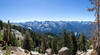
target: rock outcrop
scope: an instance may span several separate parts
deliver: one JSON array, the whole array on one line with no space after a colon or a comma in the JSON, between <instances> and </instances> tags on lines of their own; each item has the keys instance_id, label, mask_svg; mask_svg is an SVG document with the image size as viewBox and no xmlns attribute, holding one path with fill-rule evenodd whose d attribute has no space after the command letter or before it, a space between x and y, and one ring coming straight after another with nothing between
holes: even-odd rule
<instances>
[{"instance_id":1,"label":"rock outcrop","mask_svg":"<svg viewBox=\"0 0 100 55\"><path fill-rule=\"evenodd\" d=\"M58 52L58 55L71 55L70 50L66 47L61 48Z\"/></svg>"},{"instance_id":2,"label":"rock outcrop","mask_svg":"<svg viewBox=\"0 0 100 55\"><path fill-rule=\"evenodd\" d=\"M77 55L96 55L96 51L92 49L88 49L86 52L80 51L77 52Z\"/></svg>"},{"instance_id":3,"label":"rock outcrop","mask_svg":"<svg viewBox=\"0 0 100 55\"><path fill-rule=\"evenodd\" d=\"M22 33L17 30L13 29L11 29L11 32L15 34L17 38L25 39L24 38L23 36Z\"/></svg>"},{"instance_id":4,"label":"rock outcrop","mask_svg":"<svg viewBox=\"0 0 100 55\"><path fill-rule=\"evenodd\" d=\"M53 55L52 50L51 48L50 48L46 50L46 54L49 55Z\"/></svg>"},{"instance_id":5,"label":"rock outcrop","mask_svg":"<svg viewBox=\"0 0 100 55\"><path fill-rule=\"evenodd\" d=\"M32 51L29 53L32 55L39 55L39 53L35 51L34 52Z\"/></svg>"}]
</instances>

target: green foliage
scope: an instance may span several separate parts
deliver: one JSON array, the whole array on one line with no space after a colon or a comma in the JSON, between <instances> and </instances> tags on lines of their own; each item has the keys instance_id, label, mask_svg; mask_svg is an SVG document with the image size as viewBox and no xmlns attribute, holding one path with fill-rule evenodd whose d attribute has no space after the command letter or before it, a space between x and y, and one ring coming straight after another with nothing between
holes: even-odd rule
<instances>
[{"instance_id":1,"label":"green foliage","mask_svg":"<svg viewBox=\"0 0 100 55\"><path fill-rule=\"evenodd\" d=\"M23 34L25 34L25 31L29 29L26 29L22 27L14 25L11 25L11 28L17 30Z\"/></svg>"},{"instance_id":2,"label":"green foliage","mask_svg":"<svg viewBox=\"0 0 100 55\"><path fill-rule=\"evenodd\" d=\"M39 47L41 44L42 40L41 36L40 36L35 33L31 33L31 36L34 43L34 47Z\"/></svg>"},{"instance_id":3,"label":"green foliage","mask_svg":"<svg viewBox=\"0 0 100 55\"><path fill-rule=\"evenodd\" d=\"M33 50L38 51L41 49L38 47L37 47Z\"/></svg>"},{"instance_id":4,"label":"green foliage","mask_svg":"<svg viewBox=\"0 0 100 55\"><path fill-rule=\"evenodd\" d=\"M10 38L9 43L10 44L13 46L19 46L18 38L16 38L15 34L10 33L10 37L8 38ZM7 42L8 42L7 30L5 30L4 33L3 40Z\"/></svg>"},{"instance_id":5,"label":"green foliage","mask_svg":"<svg viewBox=\"0 0 100 55\"><path fill-rule=\"evenodd\" d=\"M86 51L86 39L83 32L82 34L81 32L81 35L79 39L79 43L80 41L79 46L79 50L84 51Z\"/></svg>"},{"instance_id":6,"label":"green foliage","mask_svg":"<svg viewBox=\"0 0 100 55\"><path fill-rule=\"evenodd\" d=\"M7 30L6 31L5 29L4 34L3 40L7 42L8 41Z\"/></svg>"},{"instance_id":7,"label":"green foliage","mask_svg":"<svg viewBox=\"0 0 100 55\"><path fill-rule=\"evenodd\" d=\"M71 43L71 51L72 55L76 55L77 49L77 43L76 38L74 32L71 32L70 38L71 40L70 39Z\"/></svg>"},{"instance_id":8,"label":"green foliage","mask_svg":"<svg viewBox=\"0 0 100 55\"><path fill-rule=\"evenodd\" d=\"M4 41L3 40L4 35L3 34L5 33L0 33L0 41Z\"/></svg>"},{"instance_id":9,"label":"green foliage","mask_svg":"<svg viewBox=\"0 0 100 55\"><path fill-rule=\"evenodd\" d=\"M63 37L64 43L64 47L66 47L70 48L70 36L69 38L68 34L66 30L63 30Z\"/></svg>"},{"instance_id":10,"label":"green foliage","mask_svg":"<svg viewBox=\"0 0 100 55\"><path fill-rule=\"evenodd\" d=\"M13 46L19 46L18 38L14 35L16 34L10 34L10 39L9 43Z\"/></svg>"},{"instance_id":11,"label":"green foliage","mask_svg":"<svg viewBox=\"0 0 100 55\"><path fill-rule=\"evenodd\" d=\"M57 54L58 53L57 50L58 52L57 47L57 43L56 39L52 39L54 40L51 40L51 47L53 51L53 53Z\"/></svg>"},{"instance_id":12,"label":"green foliage","mask_svg":"<svg viewBox=\"0 0 100 55\"><path fill-rule=\"evenodd\" d=\"M39 47L37 47L33 49L35 50L33 51L38 51L40 53L46 53L43 51L44 50Z\"/></svg>"},{"instance_id":13,"label":"green foliage","mask_svg":"<svg viewBox=\"0 0 100 55\"><path fill-rule=\"evenodd\" d=\"M44 53L44 52L40 47L38 51L40 52L38 53Z\"/></svg>"},{"instance_id":14,"label":"green foliage","mask_svg":"<svg viewBox=\"0 0 100 55\"><path fill-rule=\"evenodd\" d=\"M10 52L9 47L6 43L6 53L3 54L5 55L10 55Z\"/></svg>"},{"instance_id":15,"label":"green foliage","mask_svg":"<svg viewBox=\"0 0 100 55\"><path fill-rule=\"evenodd\" d=\"M43 51L45 52L45 51L48 47L47 40L48 39L44 37L44 36L43 34L42 39L41 46Z\"/></svg>"},{"instance_id":16,"label":"green foliage","mask_svg":"<svg viewBox=\"0 0 100 55\"><path fill-rule=\"evenodd\" d=\"M24 39L23 48L29 51L33 50L34 45L32 39L29 35L29 34L26 33L26 35Z\"/></svg>"},{"instance_id":17,"label":"green foliage","mask_svg":"<svg viewBox=\"0 0 100 55\"><path fill-rule=\"evenodd\" d=\"M63 46L64 48L63 38L61 37L59 37L55 40L57 40L57 44L56 42L57 47L57 51L61 49Z\"/></svg>"},{"instance_id":18,"label":"green foliage","mask_svg":"<svg viewBox=\"0 0 100 55\"><path fill-rule=\"evenodd\" d=\"M64 48L63 38L61 37L57 37L53 38L48 38L49 42L48 40L49 49L50 47L52 49L54 54L58 54L58 52L63 46Z\"/></svg>"},{"instance_id":19,"label":"green foliage","mask_svg":"<svg viewBox=\"0 0 100 55\"><path fill-rule=\"evenodd\" d=\"M88 50L91 44L91 40L87 41L85 38L84 34L82 33L80 37L79 38L75 36L74 32L71 33L70 36L68 34L66 30L63 30L62 35L62 37L55 35L51 33L47 33L43 35L41 34L36 33L30 30L23 28L19 26L11 25L11 27L10 25L11 29L15 29L22 33L25 38L22 40L18 40L20 39L15 37L17 36L15 34L11 34L10 32L10 39L9 43L13 46L20 46L27 50L31 51L32 50L37 51L41 53L45 53L45 51L47 48L51 48L53 51L53 53L57 54L58 53L58 49L59 50L63 47L68 47L70 50L72 54L73 55L75 55L77 51L77 50L86 51L87 48ZM1 32L0 35L0 40L3 40L7 42L8 41L7 34L8 34L7 31L6 29L3 34L4 34L3 36ZM3 24L3 28L4 26L7 30L7 24L6 23L2 23L0 20L0 24L1 24L0 27L2 27ZM7 52L8 54L8 50L9 50L8 48ZM2 28L0 28L1 30Z\"/></svg>"},{"instance_id":20,"label":"green foliage","mask_svg":"<svg viewBox=\"0 0 100 55\"><path fill-rule=\"evenodd\" d=\"M0 19L0 30L4 29L3 28L3 23Z\"/></svg>"},{"instance_id":21,"label":"green foliage","mask_svg":"<svg viewBox=\"0 0 100 55\"><path fill-rule=\"evenodd\" d=\"M90 39L91 40L87 40L86 43L86 49L91 49L91 47L90 47L92 44L92 40Z\"/></svg>"},{"instance_id":22,"label":"green foliage","mask_svg":"<svg viewBox=\"0 0 100 55\"><path fill-rule=\"evenodd\" d=\"M42 53L45 53L45 49L46 50L44 46L44 43L42 41L41 44Z\"/></svg>"}]
</instances>

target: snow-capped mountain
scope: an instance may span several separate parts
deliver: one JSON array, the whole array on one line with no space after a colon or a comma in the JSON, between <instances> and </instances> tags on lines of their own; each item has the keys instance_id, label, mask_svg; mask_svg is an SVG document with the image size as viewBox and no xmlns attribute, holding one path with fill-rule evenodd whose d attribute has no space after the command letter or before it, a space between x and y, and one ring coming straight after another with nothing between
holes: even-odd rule
<instances>
[{"instance_id":1,"label":"snow-capped mountain","mask_svg":"<svg viewBox=\"0 0 100 55\"><path fill-rule=\"evenodd\" d=\"M33 22L18 23L12 23L15 25L21 26L25 28L33 30L33 31L41 33L48 32L56 34L60 34L63 32L61 31L65 29L69 32L73 31L79 33L84 32L85 34L89 34L90 32L89 31L92 25L92 22L90 21L35 21Z\"/></svg>"}]
</instances>

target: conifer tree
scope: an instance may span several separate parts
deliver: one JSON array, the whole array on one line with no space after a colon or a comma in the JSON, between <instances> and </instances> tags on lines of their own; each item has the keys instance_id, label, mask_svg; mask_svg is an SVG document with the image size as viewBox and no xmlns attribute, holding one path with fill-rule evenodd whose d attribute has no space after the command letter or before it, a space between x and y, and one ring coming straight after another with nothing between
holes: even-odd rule
<instances>
[{"instance_id":1,"label":"conifer tree","mask_svg":"<svg viewBox=\"0 0 100 55\"><path fill-rule=\"evenodd\" d=\"M0 30L4 29L3 28L3 23L0 19Z\"/></svg>"},{"instance_id":2,"label":"conifer tree","mask_svg":"<svg viewBox=\"0 0 100 55\"><path fill-rule=\"evenodd\" d=\"M55 39L54 38L51 42L51 47L53 51L53 53L57 54L57 40Z\"/></svg>"},{"instance_id":3,"label":"conifer tree","mask_svg":"<svg viewBox=\"0 0 100 55\"><path fill-rule=\"evenodd\" d=\"M19 45L17 37L16 38L15 34L10 34L10 39L9 44L11 44L13 46L18 46Z\"/></svg>"},{"instance_id":4,"label":"conifer tree","mask_svg":"<svg viewBox=\"0 0 100 55\"><path fill-rule=\"evenodd\" d=\"M8 41L9 43L10 31L10 24L8 20L8 25L6 26L8 26L7 30L4 30L4 35L3 40L7 42L9 45Z\"/></svg>"},{"instance_id":5,"label":"conifer tree","mask_svg":"<svg viewBox=\"0 0 100 55\"><path fill-rule=\"evenodd\" d=\"M4 30L4 35L3 40L7 42L8 41L7 34L7 30Z\"/></svg>"},{"instance_id":6,"label":"conifer tree","mask_svg":"<svg viewBox=\"0 0 100 55\"><path fill-rule=\"evenodd\" d=\"M71 51L72 55L76 55L77 49L77 43L76 38L74 32L71 32L70 38L71 44Z\"/></svg>"},{"instance_id":7,"label":"conifer tree","mask_svg":"<svg viewBox=\"0 0 100 55\"><path fill-rule=\"evenodd\" d=\"M24 39L23 48L29 51L33 50L34 45L33 44L32 38L30 36L28 32L26 32L26 35Z\"/></svg>"},{"instance_id":8,"label":"conifer tree","mask_svg":"<svg viewBox=\"0 0 100 55\"><path fill-rule=\"evenodd\" d=\"M70 39L66 30L63 30L63 37L64 43L64 47L66 47L70 48Z\"/></svg>"},{"instance_id":9,"label":"conifer tree","mask_svg":"<svg viewBox=\"0 0 100 55\"><path fill-rule=\"evenodd\" d=\"M89 0L94 7L90 9L88 9L88 11L95 11L95 16L96 16L96 18L94 23L96 24L96 29L95 30L97 31L95 33L96 35L95 41L96 43L95 43L95 46L94 45L95 48L97 53L97 55L100 55L100 0ZM93 30L94 30L94 29Z\"/></svg>"},{"instance_id":10,"label":"conifer tree","mask_svg":"<svg viewBox=\"0 0 100 55\"><path fill-rule=\"evenodd\" d=\"M80 40L80 47L79 47L81 51L86 51L86 42L85 38L84 33L81 33Z\"/></svg>"},{"instance_id":11,"label":"conifer tree","mask_svg":"<svg viewBox=\"0 0 100 55\"><path fill-rule=\"evenodd\" d=\"M44 52L45 52L48 47L48 45L46 41L46 39L43 34L42 39L42 48Z\"/></svg>"}]
</instances>

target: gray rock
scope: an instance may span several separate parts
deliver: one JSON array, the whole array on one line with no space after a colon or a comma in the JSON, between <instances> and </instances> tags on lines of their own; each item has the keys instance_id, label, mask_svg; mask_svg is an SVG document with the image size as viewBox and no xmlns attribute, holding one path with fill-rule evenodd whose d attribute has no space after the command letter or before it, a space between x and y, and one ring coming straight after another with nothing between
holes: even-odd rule
<instances>
[{"instance_id":1,"label":"gray rock","mask_svg":"<svg viewBox=\"0 0 100 55\"><path fill-rule=\"evenodd\" d=\"M17 30L13 29L11 29L11 33L16 35L17 38L24 39L23 35L22 34L22 33Z\"/></svg>"},{"instance_id":2,"label":"gray rock","mask_svg":"<svg viewBox=\"0 0 100 55\"><path fill-rule=\"evenodd\" d=\"M50 49L47 49L46 52L48 55L53 55L51 47Z\"/></svg>"},{"instance_id":3,"label":"gray rock","mask_svg":"<svg viewBox=\"0 0 100 55\"><path fill-rule=\"evenodd\" d=\"M39 55L39 52L33 51L35 52L31 51L30 54L31 55Z\"/></svg>"},{"instance_id":4,"label":"gray rock","mask_svg":"<svg viewBox=\"0 0 100 55\"><path fill-rule=\"evenodd\" d=\"M59 55L71 55L70 50L66 47L62 47L64 48L61 48L58 52Z\"/></svg>"}]
</instances>

